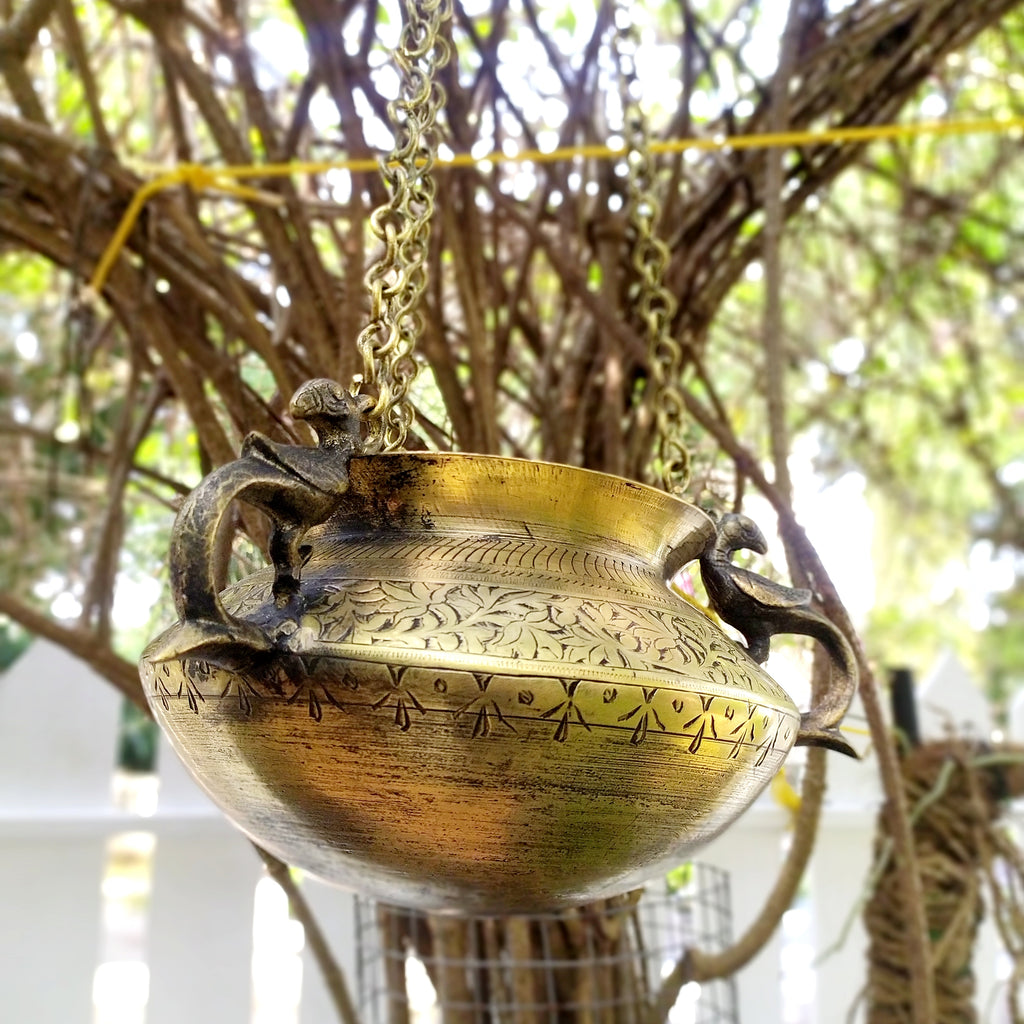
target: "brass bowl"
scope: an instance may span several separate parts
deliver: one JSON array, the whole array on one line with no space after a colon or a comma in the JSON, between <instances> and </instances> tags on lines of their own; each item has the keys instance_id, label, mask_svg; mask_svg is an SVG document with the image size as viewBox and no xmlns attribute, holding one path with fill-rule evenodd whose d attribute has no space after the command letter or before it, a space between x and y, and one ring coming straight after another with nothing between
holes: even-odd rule
<instances>
[{"instance_id":1,"label":"brass bowl","mask_svg":"<svg viewBox=\"0 0 1024 1024\"><path fill-rule=\"evenodd\" d=\"M241 459L213 473L186 503L176 524L170 564L181 621L146 648L140 667L154 714L196 780L239 828L282 859L325 879L404 906L483 913L528 912L602 898L680 862L732 822L766 786L798 737L801 716L788 696L744 651L667 583L682 566L704 553L716 534L713 522L699 510L659 491L609 475L553 464L475 455L420 453L338 457L335 501L326 503L323 464L302 461L319 451L248 440ZM274 566L216 594L209 566L221 520L236 495L255 502L275 515ZM319 426L325 461L336 457Z\"/></svg>"},{"instance_id":2,"label":"brass bowl","mask_svg":"<svg viewBox=\"0 0 1024 1024\"><path fill-rule=\"evenodd\" d=\"M302 574L302 614L296 620L271 599L272 570L260 571L221 595L228 613L275 632L279 649L246 657L185 657L158 663L143 654L143 677L154 713L199 784L242 830L288 862L322 877L408 906L508 912L550 907L606 896L687 857L739 815L773 777L796 738L800 717L790 698L741 649L665 583L704 549L715 529L704 513L662 493L618 478L558 465L478 456L422 453L355 458L346 507L307 538L313 548Z\"/></svg>"}]
</instances>

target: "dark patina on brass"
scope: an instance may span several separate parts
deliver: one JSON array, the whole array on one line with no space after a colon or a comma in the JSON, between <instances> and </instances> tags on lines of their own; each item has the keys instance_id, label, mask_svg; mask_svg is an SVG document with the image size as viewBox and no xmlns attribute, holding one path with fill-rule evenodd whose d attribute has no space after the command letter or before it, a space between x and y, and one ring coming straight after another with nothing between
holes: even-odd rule
<instances>
[{"instance_id":1,"label":"dark patina on brass","mask_svg":"<svg viewBox=\"0 0 1024 1024\"><path fill-rule=\"evenodd\" d=\"M830 621L811 607L811 590L787 587L751 571L731 564L732 553L746 549L765 555L768 545L758 526L747 516L727 513L718 521L715 540L700 557L701 574L713 609L722 619L743 634L747 642L747 652L759 665L768 659L771 635L788 633L811 636L821 643L830 656L842 682L833 686L813 708L802 716L798 745L824 747L856 757L855 749L842 737L839 726L855 691L858 672L852 650L842 634Z\"/></svg>"},{"instance_id":2,"label":"dark patina on brass","mask_svg":"<svg viewBox=\"0 0 1024 1024\"><path fill-rule=\"evenodd\" d=\"M319 876L407 906L501 913L552 908L610 895L683 860L737 817L769 782L795 742L847 749L836 728L856 685L852 660L801 595L730 565L731 550L750 545L727 519L719 531L702 511L660 491L616 477L549 463L451 453L360 454L361 401L330 381L313 381L297 392L291 411L313 423L320 441L316 450L249 437L239 460L212 473L185 503L176 522L171 557L179 621L144 651L141 670L154 713L195 778L239 827L278 856ZM765 655L768 635L794 629L821 638L837 663L833 690L804 717L755 659L669 585L679 568L702 556L704 578L722 617L744 631L755 655ZM251 501L274 519L273 565L216 594L210 566L218 527L235 497Z\"/></svg>"}]
</instances>

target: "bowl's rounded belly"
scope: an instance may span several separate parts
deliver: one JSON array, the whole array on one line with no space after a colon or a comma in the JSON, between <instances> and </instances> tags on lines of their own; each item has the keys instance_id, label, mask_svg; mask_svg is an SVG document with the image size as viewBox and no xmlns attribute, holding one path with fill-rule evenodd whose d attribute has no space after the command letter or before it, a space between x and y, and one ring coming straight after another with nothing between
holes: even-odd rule
<instances>
[{"instance_id":1,"label":"bowl's rounded belly","mask_svg":"<svg viewBox=\"0 0 1024 1024\"><path fill-rule=\"evenodd\" d=\"M743 696L727 697L694 689L543 676L507 676L413 666L399 673L383 665L323 657L312 667L290 656L275 668L278 695L265 684L204 663L174 665L156 666L157 716L202 786L241 828L287 861L322 877L407 905L485 910L535 909L612 893L699 847L735 818L770 780L791 745L797 726L796 714Z\"/></svg>"},{"instance_id":2,"label":"bowl's rounded belly","mask_svg":"<svg viewBox=\"0 0 1024 1024\"><path fill-rule=\"evenodd\" d=\"M795 740L800 717L784 692L714 626L642 568L609 560L566 578L564 558L523 553L518 572L496 572L460 557L458 564L383 550L377 572L363 561L358 579L311 564L303 582L305 609L298 621L282 620L279 655L232 666L194 659L142 665L153 710L197 780L237 825L283 859L322 877L388 900L418 907L503 912L558 906L610 894L684 858L732 821L769 782ZM268 576L259 574L223 596L234 613L266 618Z\"/></svg>"}]
</instances>

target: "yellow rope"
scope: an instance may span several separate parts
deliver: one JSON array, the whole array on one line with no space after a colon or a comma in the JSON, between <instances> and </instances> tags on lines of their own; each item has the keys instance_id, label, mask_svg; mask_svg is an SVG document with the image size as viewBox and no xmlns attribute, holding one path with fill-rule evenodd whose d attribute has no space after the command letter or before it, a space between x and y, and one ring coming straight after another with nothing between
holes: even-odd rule
<instances>
[{"instance_id":1,"label":"yellow rope","mask_svg":"<svg viewBox=\"0 0 1024 1024\"><path fill-rule=\"evenodd\" d=\"M379 170L380 162L375 158L334 161L312 161L212 167L184 163L168 170L150 168L155 177L139 187L100 259L86 292L93 298L98 296L145 203L156 193L184 183L195 191L215 190L250 201L277 203L281 198L237 183L246 179L284 177L299 173L318 174L333 170L367 172ZM851 143L921 136L946 136L1006 132L1024 128L1024 117L959 121L933 121L728 136L693 137L650 142L650 151L655 154L683 152L689 150L716 151L797 146L825 143ZM511 155L499 151L482 156L464 153L436 158L435 169L477 166L490 163L553 163L577 158L614 159L626 155L624 145L591 144L543 150L523 150Z\"/></svg>"}]
</instances>

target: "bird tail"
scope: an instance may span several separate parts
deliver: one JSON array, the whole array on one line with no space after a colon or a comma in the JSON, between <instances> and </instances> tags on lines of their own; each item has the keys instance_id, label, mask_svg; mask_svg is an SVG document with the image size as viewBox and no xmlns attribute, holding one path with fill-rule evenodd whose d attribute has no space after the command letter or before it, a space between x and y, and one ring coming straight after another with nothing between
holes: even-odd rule
<instances>
[{"instance_id":1,"label":"bird tail","mask_svg":"<svg viewBox=\"0 0 1024 1024\"><path fill-rule=\"evenodd\" d=\"M827 618L808 609L801 609L801 621L791 631L811 636L824 647L833 664L830 684L826 692L818 698L813 707L801 716L801 726L795 745L822 747L857 758L857 752L842 735L839 726L857 690L859 675L853 651L842 632Z\"/></svg>"}]
</instances>

